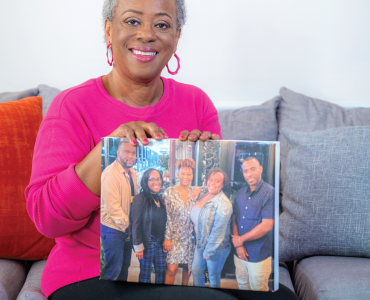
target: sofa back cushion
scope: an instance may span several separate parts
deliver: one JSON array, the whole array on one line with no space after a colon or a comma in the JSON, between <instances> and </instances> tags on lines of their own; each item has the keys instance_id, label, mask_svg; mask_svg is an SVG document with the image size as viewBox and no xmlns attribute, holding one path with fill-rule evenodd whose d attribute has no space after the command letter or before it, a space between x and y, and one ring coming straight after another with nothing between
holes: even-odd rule
<instances>
[{"instance_id":1,"label":"sofa back cushion","mask_svg":"<svg viewBox=\"0 0 370 300\"><path fill-rule=\"evenodd\" d=\"M284 209L280 216L280 261L286 261L295 260L314 255L330 255L370 257L370 127L345 127L313 132L309 133L283 129L282 133L289 146L286 171L287 179L282 202Z\"/></svg>"},{"instance_id":2,"label":"sofa back cushion","mask_svg":"<svg viewBox=\"0 0 370 300\"><path fill-rule=\"evenodd\" d=\"M243 140L266 141L277 141L278 126L276 116L276 111L280 101L280 97L276 95L276 97L258 106L243 107L239 109L223 111L219 112L219 120L221 127L221 131L222 135L225 140Z\"/></svg>"},{"instance_id":3,"label":"sofa back cushion","mask_svg":"<svg viewBox=\"0 0 370 300\"><path fill-rule=\"evenodd\" d=\"M357 108L347 109L332 103L303 95L295 92L284 87L280 88L281 101L277 111L277 117L279 129L278 140L280 144L281 155L280 194L284 194L284 186L287 179L286 170L286 161L289 148L289 143L281 131L285 128L306 132L310 132L348 126L370 126L370 108Z\"/></svg>"},{"instance_id":4,"label":"sofa back cushion","mask_svg":"<svg viewBox=\"0 0 370 300\"><path fill-rule=\"evenodd\" d=\"M33 151L37 133L43 117L42 112L42 101L41 97L31 97L20 100L0 104L0 258L35 260L46 258L56 241L47 238L40 234L26 211L26 203L24 191L30 180Z\"/></svg>"}]
</instances>

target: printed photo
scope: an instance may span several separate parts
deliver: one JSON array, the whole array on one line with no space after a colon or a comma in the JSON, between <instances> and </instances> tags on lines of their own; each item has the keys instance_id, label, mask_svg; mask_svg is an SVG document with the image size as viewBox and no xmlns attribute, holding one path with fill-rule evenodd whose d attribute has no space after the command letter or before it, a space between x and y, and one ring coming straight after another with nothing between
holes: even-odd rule
<instances>
[{"instance_id":1,"label":"printed photo","mask_svg":"<svg viewBox=\"0 0 370 300\"><path fill-rule=\"evenodd\" d=\"M159 141L151 140L148 146L132 146L126 139L104 138L102 150L101 203L101 279L146 283L266 291L278 290L278 255L277 242L278 232L279 142L224 141L188 142L171 139Z\"/></svg>"}]
</instances>

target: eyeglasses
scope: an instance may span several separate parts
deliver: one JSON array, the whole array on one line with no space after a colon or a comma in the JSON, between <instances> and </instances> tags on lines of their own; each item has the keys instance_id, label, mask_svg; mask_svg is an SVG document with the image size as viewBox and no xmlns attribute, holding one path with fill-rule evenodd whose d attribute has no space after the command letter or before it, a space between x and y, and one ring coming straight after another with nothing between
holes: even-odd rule
<instances>
[{"instance_id":1,"label":"eyeglasses","mask_svg":"<svg viewBox=\"0 0 370 300\"><path fill-rule=\"evenodd\" d=\"M161 182L162 181L161 178L151 178L147 181L152 182Z\"/></svg>"}]
</instances>

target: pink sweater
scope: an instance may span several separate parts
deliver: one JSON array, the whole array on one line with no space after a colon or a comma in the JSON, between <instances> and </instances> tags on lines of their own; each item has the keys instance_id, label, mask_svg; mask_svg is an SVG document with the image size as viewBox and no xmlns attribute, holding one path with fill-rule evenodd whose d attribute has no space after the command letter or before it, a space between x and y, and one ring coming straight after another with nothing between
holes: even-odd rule
<instances>
[{"instance_id":1,"label":"pink sweater","mask_svg":"<svg viewBox=\"0 0 370 300\"><path fill-rule=\"evenodd\" d=\"M54 99L40 127L35 146L30 184L26 189L27 209L38 230L45 236L56 239L56 246L52 249L42 275L41 286L43 294L47 297L63 286L100 275L100 198L91 193L75 174L74 167L100 142L101 138L109 135L122 124L132 121L140 121L153 122L164 129L170 138L178 138L181 131L198 129L221 135L217 111L208 96L199 88L163 78L164 86L164 93L160 101L152 106L141 108L130 107L110 96L103 87L102 76L62 92Z\"/></svg>"}]
</instances>

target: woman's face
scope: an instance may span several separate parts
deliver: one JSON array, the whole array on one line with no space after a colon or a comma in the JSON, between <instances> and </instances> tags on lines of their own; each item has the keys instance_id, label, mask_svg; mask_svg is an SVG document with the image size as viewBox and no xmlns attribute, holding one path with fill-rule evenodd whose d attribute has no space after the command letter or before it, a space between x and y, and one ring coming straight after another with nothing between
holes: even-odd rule
<instances>
[{"instance_id":1,"label":"woman's face","mask_svg":"<svg viewBox=\"0 0 370 300\"><path fill-rule=\"evenodd\" d=\"M115 10L114 17L112 23L106 20L105 27L105 32L106 42L112 45L114 60L114 68L121 76L136 81L148 82L158 76L176 50L180 33L177 29L176 0L118 0L118 4Z\"/></svg>"},{"instance_id":2,"label":"woman's face","mask_svg":"<svg viewBox=\"0 0 370 300\"><path fill-rule=\"evenodd\" d=\"M149 176L148 183L149 188L151 191L151 192L155 193L155 194L159 192L162 186L162 181L160 175L158 171L151 171Z\"/></svg>"},{"instance_id":3,"label":"woman's face","mask_svg":"<svg viewBox=\"0 0 370 300\"><path fill-rule=\"evenodd\" d=\"M211 175L207 182L207 188L210 194L217 194L221 191L223 187L224 175L221 173L218 172Z\"/></svg>"},{"instance_id":4,"label":"woman's face","mask_svg":"<svg viewBox=\"0 0 370 300\"><path fill-rule=\"evenodd\" d=\"M189 186L191 183L193 179L193 171L191 168L187 167L181 167L178 173L178 177L182 186Z\"/></svg>"}]
</instances>

